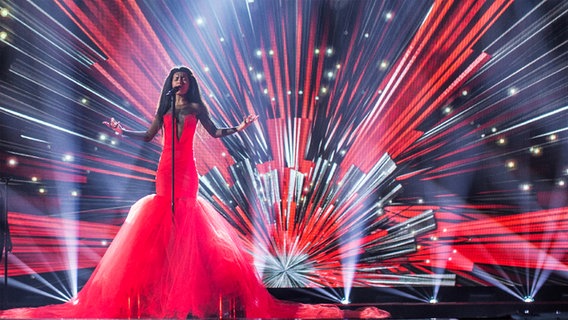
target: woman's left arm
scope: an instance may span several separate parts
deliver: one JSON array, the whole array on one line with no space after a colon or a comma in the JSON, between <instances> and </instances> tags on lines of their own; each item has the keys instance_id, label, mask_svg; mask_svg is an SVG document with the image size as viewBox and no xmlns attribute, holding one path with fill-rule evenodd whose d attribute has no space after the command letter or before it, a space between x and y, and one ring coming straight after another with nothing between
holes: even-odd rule
<instances>
[{"instance_id":1,"label":"woman's left arm","mask_svg":"<svg viewBox=\"0 0 568 320\"><path fill-rule=\"evenodd\" d=\"M235 127L225 128L218 128L214 123L211 118L207 108L203 105L200 105L199 112L197 116L199 120L207 131L212 137L218 138L233 134L243 130L259 118L257 115L250 115L246 116L240 124Z\"/></svg>"}]
</instances>

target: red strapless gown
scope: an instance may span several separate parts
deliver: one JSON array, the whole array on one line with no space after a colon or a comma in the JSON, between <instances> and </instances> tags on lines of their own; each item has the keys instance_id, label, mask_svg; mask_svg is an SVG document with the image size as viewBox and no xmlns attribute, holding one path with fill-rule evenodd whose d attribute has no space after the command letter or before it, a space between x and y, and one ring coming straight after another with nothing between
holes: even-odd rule
<instances>
[{"instance_id":1,"label":"red strapless gown","mask_svg":"<svg viewBox=\"0 0 568 320\"><path fill-rule=\"evenodd\" d=\"M171 209L171 165L172 161L171 134L172 118L167 114L164 118L164 148L158 166L156 180L156 194L146 196L133 205L123 225L92 275L75 299L66 303L35 308L22 308L7 310L0 313L0 318L170 318L236 316L251 318L344 318L347 314L334 305L310 305L280 301L272 297L263 285L253 265L251 256L245 251L240 239L234 230L212 206L197 196L198 186L198 177L194 160L193 139L198 119L192 116L186 116L182 137L175 140L175 214ZM389 317L388 312L369 307L364 311L347 315L352 317L379 318Z\"/></svg>"}]
</instances>

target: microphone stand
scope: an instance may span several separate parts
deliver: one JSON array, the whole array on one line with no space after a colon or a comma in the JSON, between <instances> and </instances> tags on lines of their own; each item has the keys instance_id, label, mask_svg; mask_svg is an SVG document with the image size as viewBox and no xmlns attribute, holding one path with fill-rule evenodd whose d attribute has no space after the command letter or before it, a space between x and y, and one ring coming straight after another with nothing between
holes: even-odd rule
<instances>
[{"instance_id":1,"label":"microphone stand","mask_svg":"<svg viewBox=\"0 0 568 320\"><path fill-rule=\"evenodd\" d=\"M8 184L11 178L7 177L2 177L0 180L4 184L3 205L2 215L0 225L2 235L1 244L1 252L4 255L0 255L0 261L4 260L4 275L3 298L3 307L6 308L6 296L8 284L8 252L12 252L12 245L9 228L8 219L8 208L7 204L8 198Z\"/></svg>"},{"instance_id":2,"label":"microphone stand","mask_svg":"<svg viewBox=\"0 0 568 320\"><path fill-rule=\"evenodd\" d=\"M175 211L175 197L174 193L175 183L175 177L174 173L175 167L175 141L177 138L176 134L177 132L177 118L175 106L175 91L174 94L170 95L170 100L172 112L172 131L171 152L172 160L171 180L172 184L171 189L171 200L172 220L174 219Z\"/></svg>"}]
</instances>

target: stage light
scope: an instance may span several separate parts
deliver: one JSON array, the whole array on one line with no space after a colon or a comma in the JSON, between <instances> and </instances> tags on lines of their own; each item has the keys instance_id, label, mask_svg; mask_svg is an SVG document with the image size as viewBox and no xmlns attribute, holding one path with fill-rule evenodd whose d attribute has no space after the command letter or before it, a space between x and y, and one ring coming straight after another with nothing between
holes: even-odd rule
<instances>
[{"instance_id":1,"label":"stage light","mask_svg":"<svg viewBox=\"0 0 568 320\"><path fill-rule=\"evenodd\" d=\"M365 33L364 36L365 38L369 38L369 33Z\"/></svg>"},{"instance_id":2,"label":"stage light","mask_svg":"<svg viewBox=\"0 0 568 320\"><path fill-rule=\"evenodd\" d=\"M437 304L438 302L438 301L435 297L431 297L433 298L430 298L428 302L431 304Z\"/></svg>"},{"instance_id":3,"label":"stage light","mask_svg":"<svg viewBox=\"0 0 568 320\"><path fill-rule=\"evenodd\" d=\"M79 191L75 190L72 190L71 192L71 196L74 197L78 197L79 195Z\"/></svg>"},{"instance_id":4,"label":"stage light","mask_svg":"<svg viewBox=\"0 0 568 320\"><path fill-rule=\"evenodd\" d=\"M384 15L386 21L389 21L393 19L394 15L393 13L389 11L390 12L385 13L385 17Z\"/></svg>"},{"instance_id":5,"label":"stage light","mask_svg":"<svg viewBox=\"0 0 568 320\"><path fill-rule=\"evenodd\" d=\"M525 191L530 191L532 189L532 185L528 183L524 183L519 186L520 190Z\"/></svg>"},{"instance_id":6,"label":"stage light","mask_svg":"<svg viewBox=\"0 0 568 320\"><path fill-rule=\"evenodd\" d=\"M501 146L502 146L507 144L507 140L504 138L500 138L497 140L497 144Z\"/></svg>"},{"instance_id":7,"label":"stage light","mask_svg":"<svg viewBox=\"0 0 568 320\"><path fill-rule=\"evenodd\" d=\"M67 162L73 162L74 160L74 156L70 154L64 154L62 158L62 161Z\"/></svg>"},{"instance_id":8,"label":"stage light","mask_svg":"<svg viewBox=\"0 0 568 320\"><path fill-rule=\"evenodd\" d=\"M42 187L38 189L38 192L43 195L44 194L48 193L46 192L48 191L44 188Z\"/></svg>"},{"instance_id":9,"label":"stage light","mask_svg":"<svg viewBox=\"0 0 568 320\"><path fill-rule=\"evenodd\" d=\"M539 147L531 147L530 146L529 151L533 156L540 156L542 152L542 149Z\"/></svg>"},{"instance_id":10,"label":"stage light","mask_svg":"<svg viewBox=\"0 0 568 320\"><path fill-rule=\"evenodd\" d=\"M0 11L0 16L4 18L8 16L9 14L9 10L6 8L1 8Z\"/></svg>"},{"instance_id":11,"label":"stage light","mask_svg":"<svg viewBox=\"0 0 568 320\"><path fill-rule=\"evenodd\" d=\"M88 99L86 98L82 98L81 101L82 104L85 105L88 103Z\"/></svg>"},{"instance_id":12,"label":"stage light","mask_svg":"<svg viewBox=\"0 0 568 320\"><path fill-rule=\"evenodd\" d=\"M384 71L385 70L387 69L389 65L388 61L384 60L380 62L379 69Z\"/></svg>"},{"instance_id":13,"label":"stage light","mask_svg":"<svg viewBox=\"0 0 568 320\"><path fill-rule=\"evenodd\" d=\"M512 170L516 169L517 166L515 161L514 160L510 160L506 162L506 165L507 169Z\"/></svg>"},{"instance_id":14,"label":"stage light","mask_svg":"<svg viewBox=\"0 0 568 320\"><path fill-rule=\"evenodd\" d=\"M462 92L462 96L467 96L468 95L468 91L467 90L463 90Z\"/></svg>"},{"instance_id":15,"label":"stage light","mask_svg":"<svg viewBox=\"0 0 568 320\"><path fill-rule=\"evenodd\" d=\"M17 166L18 164L18 162L16 158L15 157L11 157L7 159L7 166L11 168L13 168Z\"/></svg>"},{"instance_id":16,"label":"stage light","mask_svg":"<svg viewBox=\"0 0 568 320\"><path fill-rule=\"evenodd\" d=\"M451 113L452 109L451 106L446 106L444 109L443 113L447 115Z\"/></svg>"},{"instance_id":17,"label":"stage light","mask_svg":"<svg viewBox=\"0 0 568 320\"><path fill-rule=\"evenodd\" d=\"M333 50L332 48L328 48L327 50L326 48L326 55L329 56L333 55Z\"/></svg>"},{"instance_id":18,"label":"stage light","mask_svg":"<svg viewBox=\"0 0 568 320\"><path fill-rule=\"evenodd\" d=\"M2 40L6 40L8 35L7 32L3 31L1 31L0 34L0 39Z\"/></svg>"},{"instance_id":19,"label":"stage light","mask_svg":"<svg viewBox=\"0 0 568 320\"><path fill-rule=\"evenodd\" d=\"M518 93L518 89L514 87L513 87L509 89L508 92L509 96L512 96L517 94Z\"/></svg>"},{"instance_id":20,"label":"stage light","mask_svg":"<svg viewBox=\"0 0 568 320\"><path fill-rule=\"evenodd\" d=\"M220 39L220 42L224 42L225 40L222 36Z\"/></svg>"},{"instance_id":21,"label":"stage light","mask_svg":"<svg viewBox=\"0 0 568 320\"><path fill-rule=\"evenodd\" d=\"M274 55L274 51L273 50L269 50L269 55L272 56Z\"/></svg>"},{"instance_id":22,"label":"stage light","mask_svg":"<svg viewBox=\"0 0 568 320\"><path fill-rule=\"evenodd\" d=\"M347 298L343 298L340 302L342 303L340 304L347 305L351 303L351 301Z\"/></svg>"},{"instance_id":23,"label":"stage light","mask_svg":"<svg viewBox=\"0 0 568 320\"><path fill-rule=\"evenodd\" d=\"M323 92L323 94L327 93L327 88L326 87L322 87L320 90L322 94Z\"/></svg>"},{"instance_id":24,"label":"stage light","mask_svg":"<svg viewBox=\"0 0 568 320\"><path fill-rule=\"evenodd\" d=\"M319 49L315 49L314 53L317 55L321 52L320 51Z\"/></svg>"},{"instance_id":25,"label":"stage light","mask_svg":"<svg viewBox=\"0 0 568 320\"><path fill-rule=\"evenodd\" d=\"M32 182L37 182L38 181L38 177L34 176L32 176L31 179Z\"/></svg>"},{"instance_id":26,"label":"stage light","mask_svg":"<svg viewBox=\"0 0 568 320\"><path fill-rule=\"evenodd\" d=\"M256 56L259 57L263 56L262 55L262 52L259 48L256 52Z\"/></svg>"},{"instance_id":27,"label":"stage light","mask_svg":"<svg viewBox=\"0 0 568 320\"><path fill-rule=\"evenodd\" d=\"M303 91L301 89L298 93L299 95L303 95ZM568 170L567 171L568 173Z\"/></svg>"},{"instance_id":28,"label":"stage light","mask_svg":"<svg viewBox=\"0 0 568 320\"><path fill-rule=\"evenodd\" d=\"M530 303L534 302L534 298L531 296L525 296L524 298L523 296L523 301L526 303Z\"/></svg>"},{"instance_id":29,"label":"stage light","mask_svg":"<svg viewBox=\"0 0 568 320\"><path fill-rule=\"evenodd\" d=\"M204 23L204 19L202 18L197 18L196 22L198 26L199 25L203 25Z\"/></svg>"},{"instance_id":30,"label":"stage light","mask_svg":"<svg viewBox=\"0 0 568 320\"><path fill-rule=\"evenodd\" d=\"M551 134L548 138L549 141L556 141L558 138L559 137L555 134Z\"/></svg>"},{"instance_id":31,"label":"stage light","mask_svg":"<svg viewBox=\"0 0 568 320\"><path fill-rule=\"evenodd\" d=\"M210 72L210 68L206 66L205 68L204 66L204 72Z\"/></svg>"},{"instance_id":32,"label":"stage light","mask_svg":"<svg viewBox=\"0 0 568 320\"><path fill-rule=\"evenodd\" d=\"M99 140L102 141L106 141L108 139L108 135L104 134L100 134L99 136Z\"/></svg>"},{"instance_id":33,"label":"stage light","mask_svg":"<svg viewBox=\"0 0 568 320\"><path fill-rule=\"evenodd\" d=\"M565 180L561 179L557 181L556 185L559 187L565 187L566 185L566 184Z\"/></svg>"},{"instance_id":34,"label":"stage light","mask_svg":"<svg viewBox=\"0 0 568 320\"><path fill-rule=\"evenodd\" d=\"M258 80L262 80L263 76L261 73L257 73L256 75L256 79Z\"/></svg>"}]
</instances>

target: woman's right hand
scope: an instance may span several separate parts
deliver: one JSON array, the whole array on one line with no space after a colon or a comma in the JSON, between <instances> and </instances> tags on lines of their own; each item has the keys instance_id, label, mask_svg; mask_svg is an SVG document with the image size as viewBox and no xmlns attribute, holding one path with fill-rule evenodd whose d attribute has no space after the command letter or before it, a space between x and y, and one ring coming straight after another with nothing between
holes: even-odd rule
<instances>
[{"instance_id":1,"label":"woman's right hand","mask_svg":"<svg viewBox=\"0 0 568 320\"><path fill-rule=\"evenodd\" d=\"M115 119L116 118L111 117L110 122L106 121L103 122L106 126L110 128L118 135L122 135L123 133L123 128L120 122Z\"/></svg>"}]
</instances>

